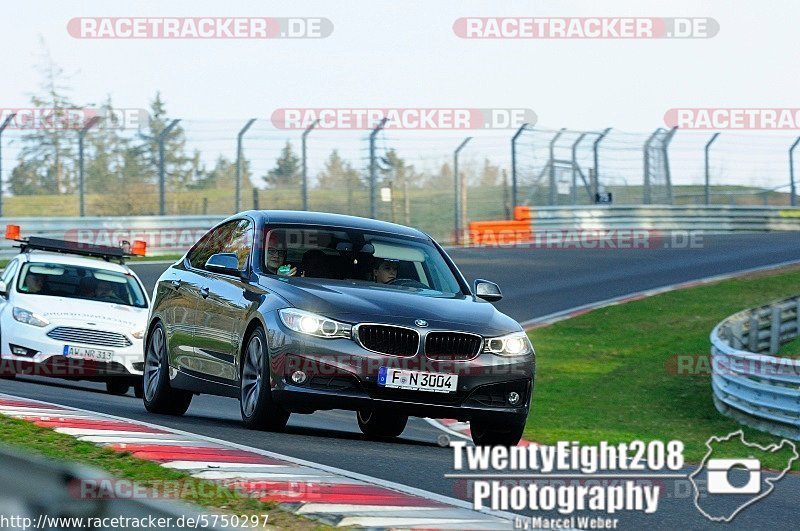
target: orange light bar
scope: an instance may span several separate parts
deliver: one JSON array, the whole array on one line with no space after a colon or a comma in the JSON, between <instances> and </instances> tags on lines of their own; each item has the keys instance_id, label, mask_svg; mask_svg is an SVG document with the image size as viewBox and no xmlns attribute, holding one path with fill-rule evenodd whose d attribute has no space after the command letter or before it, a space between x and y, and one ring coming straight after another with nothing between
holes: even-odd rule
<instances>
[{"instance_id":1,"label":"orange light bar","mask_svg":"<svg viewBox=\"0 0 800 531\"><path fill-rule=\"evenodd\" d=\"M136 256L146 256L146 242L142 240L134 240L131 250L131 255Z\"/></svg>"},{"instance_id":2,"label":"orange light bar","mask_svg":"<svg viewBox=\"0 0 800 531\"><path fill-rule=\"evenodd\" d=\"M5 239L16 240L20 239L20 225L14 225L10 224L6 226Z\"/></svg>"}]
</instances>

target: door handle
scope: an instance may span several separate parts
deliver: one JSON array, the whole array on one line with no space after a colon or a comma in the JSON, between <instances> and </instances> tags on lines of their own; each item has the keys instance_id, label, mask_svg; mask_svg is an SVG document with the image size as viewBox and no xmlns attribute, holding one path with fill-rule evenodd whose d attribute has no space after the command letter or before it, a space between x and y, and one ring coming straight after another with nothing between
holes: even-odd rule
<instances>
[{"instance_id":1,"label":"door handle","mask_svg":"<svg viewBox=\"0 0 800 531\"><path fill-rule=\"evenodd\" d=\"M210 292L209 288L207 287L202 287L200 290L200 294L204 299L208 297Z\"/></svg>"},{"instance_id":2,"label":"door handle","mask_svg":"<svg viewBox=\"0 0 800 531\"><path fill-rule=\"evenodd\" d=\"M171 283L172 287L176 290L180 288L182 282L178 279L174 280L172 280Z\"/></svg>"}]
</instances>

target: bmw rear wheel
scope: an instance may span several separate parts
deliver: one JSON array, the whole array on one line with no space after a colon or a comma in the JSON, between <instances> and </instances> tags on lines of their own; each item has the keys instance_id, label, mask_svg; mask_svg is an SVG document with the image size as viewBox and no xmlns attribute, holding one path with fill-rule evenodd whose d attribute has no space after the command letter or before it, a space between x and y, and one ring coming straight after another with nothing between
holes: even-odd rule
<instances>
[{"instance_id":1,"label":"bmw rear wheel","mask_svg":"<svg viewBox=\"0 0 800 531\"><path fill-rule=\"evenodd\" d=\"M399 436L404 430L408 420L408 416L385 410L379 409L371 409L373 410L358 411L357 414L358 425L363 434L372 438L391 438Z\"/></svg>"}]
</instances>

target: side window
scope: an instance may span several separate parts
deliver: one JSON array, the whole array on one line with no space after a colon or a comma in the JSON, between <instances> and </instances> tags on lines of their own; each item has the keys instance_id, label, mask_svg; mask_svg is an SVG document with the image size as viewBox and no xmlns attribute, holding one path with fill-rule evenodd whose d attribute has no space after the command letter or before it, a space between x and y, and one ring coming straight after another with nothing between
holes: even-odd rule
<instances>
[{"instance_id":1,"label":"side window","mask_svg":"<svg viewBox=\"0 0 800 531\"><path fill-rule=\"evenodd\" d=\"M15 260L11 262L5 270L0 278L7 286L10 286L12 281L13 277L17 271L19 262Z\"/></svg>"},{"instance_id":2,"label":"side window","mask_svg":"<svg viewBox=\"0 0 800 531\"><path fill-rule=\"evenodd\" d=\"M240 270L246 269L249 262L249 258L252 251L254 236L253 224L248 220L240 220L234 227L226 244L220 252L236 254L238 259L238 266Z\"/></svg>"},{"instance_id":3,"label":"side window","mask_svg":"<svg viewBox=\"0 0 800 531\"><path fill-rule=\"evenodd\" d=\"M232 252L237 254L240 270L245 268L252 248L253 234L252 224L247 220L233 220L214 229L205 235L188 254L188 259L192 268L203 269L208 258L214 254L226 252Z\"/></svg>"}]
</instances>

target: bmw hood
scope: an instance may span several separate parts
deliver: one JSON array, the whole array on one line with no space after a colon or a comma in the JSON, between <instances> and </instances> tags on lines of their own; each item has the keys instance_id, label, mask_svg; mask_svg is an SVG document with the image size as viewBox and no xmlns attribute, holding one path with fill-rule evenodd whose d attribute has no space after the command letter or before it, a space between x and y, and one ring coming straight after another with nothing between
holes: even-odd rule
<instances>
[{"instance_id":1,"label":"bmw hood","mask_svg":"<svg viewBox=\"0 0 800 531\"><path fill-rule=\"evenodd\" d=\"M469 296L443 297L428 296L413 288L404 288L353 281L342 281L323 279L288 278L288 279L262 279L262 285L281 296L292 306L349 323L374 322L413 326L417 320L426 320L430 329L448 329L472 332L487 336L500 335L520 330L520 326L516 321L496 310L492 304Z\"/></svg>"}]
</instances>

